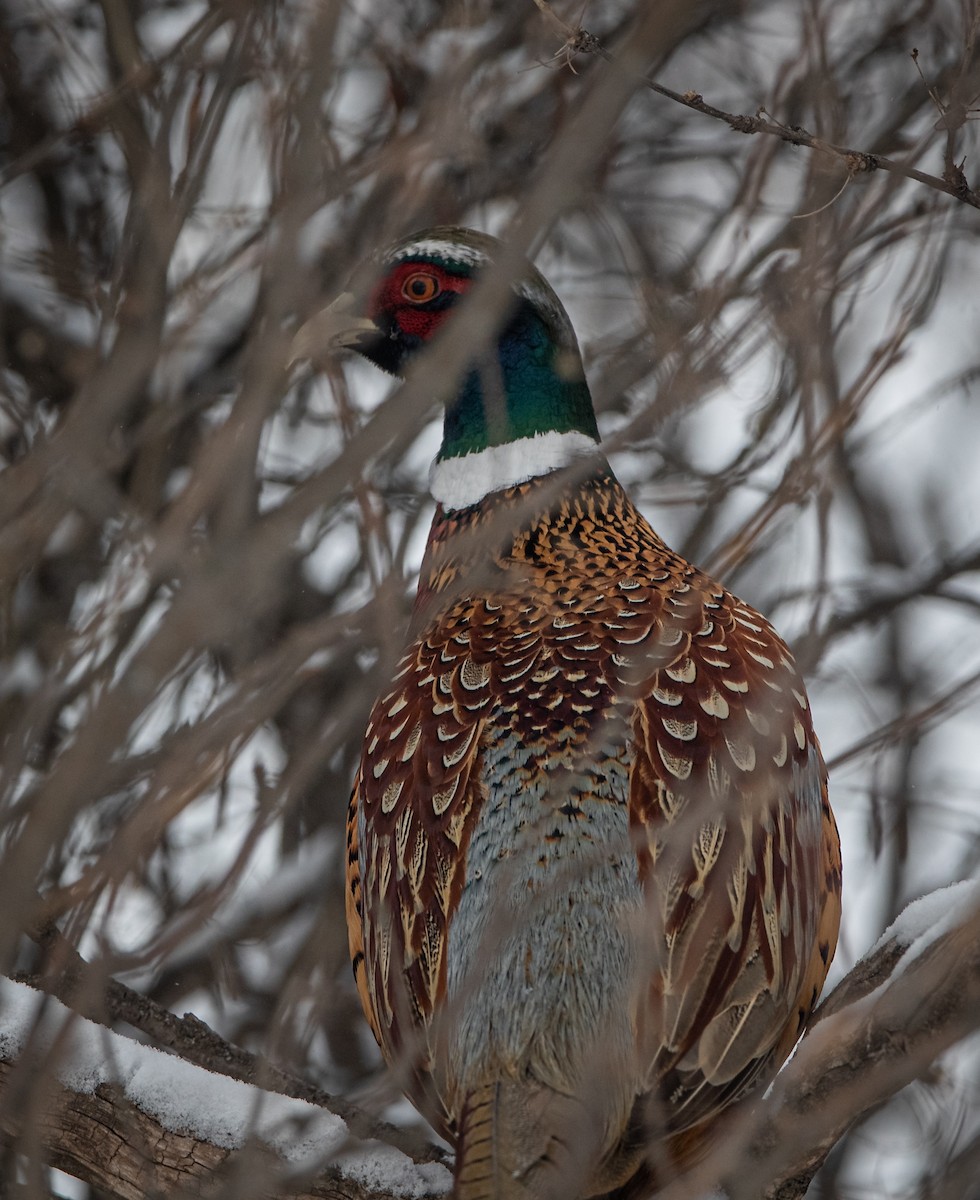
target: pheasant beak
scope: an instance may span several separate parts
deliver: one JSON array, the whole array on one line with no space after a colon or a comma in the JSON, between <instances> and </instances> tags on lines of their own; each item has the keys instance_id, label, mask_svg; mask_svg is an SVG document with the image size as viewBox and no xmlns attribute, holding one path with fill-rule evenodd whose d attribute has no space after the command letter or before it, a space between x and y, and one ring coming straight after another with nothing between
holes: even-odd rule
<instances>
[{"instance_id":1,"label":"pheasant beak","mask_svg":"<svg viewBox=\"0 0 980 1200\"><path fill-rule=\"evenodd\" d=\"M290 348L288 366L307 359L315 364L344 348L362 349L384 335L378 326L370 319L357 315L351 311L356 298L352 292L344 292L331 303L304 323L294 337Z\"/></svg>"}]
</instances>

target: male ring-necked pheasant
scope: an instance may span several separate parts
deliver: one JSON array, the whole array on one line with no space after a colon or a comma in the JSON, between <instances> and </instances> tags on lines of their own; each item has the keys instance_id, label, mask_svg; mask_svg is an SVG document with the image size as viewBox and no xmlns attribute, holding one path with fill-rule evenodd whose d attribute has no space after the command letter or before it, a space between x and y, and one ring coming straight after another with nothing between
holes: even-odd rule
<instances>
[{"instance_id":1,"label":"male ring-necked pheasant","mask_svg":"<svg viewBox=\"0 0 980 1200\"><path fill-rule=\"evenodd\" d=\"M775 1072L794 1044L821 989L836 945L840 910L840 848L803 683L784 644L765 619L666 546L623 491L603 455L574 332L557 295L529 266L491 351L473 364L448 407L430 487L436 502L408 647L370 719L349 812L348 923L356 982L368 1022L416 1103L457 1145L456 1200L560 1200L604 1194L637 1195L698 1151L717 1114ZM379 330L359 347L373 362L396 375L439 332L499 244L486 235L447 226L418 233L387 250L368 314Z\"/></svg>"}]
</instances>

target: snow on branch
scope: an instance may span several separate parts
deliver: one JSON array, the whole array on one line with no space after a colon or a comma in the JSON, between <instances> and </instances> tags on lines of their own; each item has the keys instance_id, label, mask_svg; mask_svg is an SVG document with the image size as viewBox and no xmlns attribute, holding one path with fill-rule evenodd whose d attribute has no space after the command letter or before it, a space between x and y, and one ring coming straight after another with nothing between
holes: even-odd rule
<instances>
[{"instance_id":1,"label":"snow on branch","mask_svg":"<svg viewBox=\"0 0 980 1200\"><path fill-rule=\"evenodd\" d=\"M215 1074L175 1056L135 1042L77 1015L53 998L24 984L2 979L0 989L0 1114L4 1135L30 1139L40 1131L45 1157L54 1165L124 1200L140 1200L152 1193L216 1195L229 1183L237 1196L282 1194L353 1199L388 1197L422 1198L444 1194L450 1182L447 1170L437 1163L415 1163L393 1146L355 1141L341 1117L320 1107ZM35 1087L40 1069L45 1085ZM247 1186L241 1176L247 1162ZM26 1093L27 1105L16 1100Z\"/></svg>"},{"instance_id":2,"label":"snow on branch","mask_svg":"<svg viewBox=\"0 0 980 1200\"><path fill-rule=\"evenodd\" d=\"M341 1117L321 1107L234 1080L135 1042L89 1021L37 989L5 980L0 985L0 1119L6 1137L17 1136L22 1153L34 1148L45 1160L123 1200L179 1189L186 1195L292 1195L369 1200L443 1195L449 1186L449 1172L437 1162L417 1163L391 1145L356 1140ZM720 1189L731 1200L797 1200L830 1149L854 1120L927 1070L939 1055L980 1026L980 884L971 881L938 891L911 904L819 1009L797 1052L765 1097L752 1109L734 1114L705 1163L661 1193L662 1200L678 1200ZM36 1089L39 1068L47 1085Z\"/></svg>"}]
</instances>

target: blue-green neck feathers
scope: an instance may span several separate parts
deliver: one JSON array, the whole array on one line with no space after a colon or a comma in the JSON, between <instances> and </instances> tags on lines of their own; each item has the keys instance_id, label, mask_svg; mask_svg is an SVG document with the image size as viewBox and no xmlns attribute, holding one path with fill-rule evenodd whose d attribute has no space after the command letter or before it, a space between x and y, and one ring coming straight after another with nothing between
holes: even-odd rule
<instances>
[{"instance_id":1,"label":"blue-green neck feathers","mask_svg":"<svg viewBox=\"0 0 980 1200\"><path fill-rule=\"evenodd\" d=\"M588 386L583 376L577 350L557 344L553 333L528 299L521 296L516 311L485 360L467 373L458 395L447 405L440 458L456 457L543 433L577 431L598 440L598 431Z\"/></svg>"}]
</instances>

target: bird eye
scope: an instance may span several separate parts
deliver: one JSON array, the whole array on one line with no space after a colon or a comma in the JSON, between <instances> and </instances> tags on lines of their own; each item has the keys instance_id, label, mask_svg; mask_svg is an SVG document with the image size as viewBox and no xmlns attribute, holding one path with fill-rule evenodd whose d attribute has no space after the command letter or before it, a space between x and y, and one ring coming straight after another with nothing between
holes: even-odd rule
<instances>
[{"instance_id":1,"label":"bird eye","mask_svg":"<svg viewBox=\"0 0 980 1200\"><path fill-rule=\"evenodd\" d=\"M402 287L402 293L405 298L414 303L423 304L433 299L440 292L440 284L436 276L427 272L417 272L408 276L404 281Z\"/></svg>"}]
</instances>

